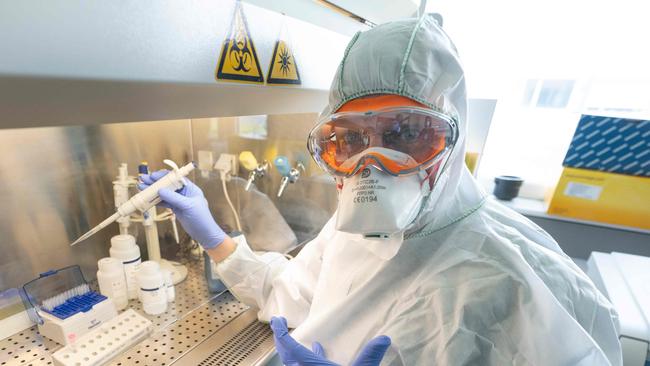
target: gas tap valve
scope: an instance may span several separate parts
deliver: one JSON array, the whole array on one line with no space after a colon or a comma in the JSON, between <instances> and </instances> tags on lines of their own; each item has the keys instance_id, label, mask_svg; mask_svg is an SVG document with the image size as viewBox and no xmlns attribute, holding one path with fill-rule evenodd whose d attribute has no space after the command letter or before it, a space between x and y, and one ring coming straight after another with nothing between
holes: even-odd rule
<instances>
[{"instance_id":1,"label":"gas tap valve","mask_svg":"<svg viewBox=\"0 0 650 366\"><path fill-rule=\"evenodd\" d=\"M269 169L269 164L265 159L260 165L254 155L249 151L244 151L240 153L239 158L240 164L250 171L248 179L245 188L246 191L249 191L252 184L255 180L261 178L265 176Z\"/></svg>"},{"instance_id":2,"label":"gas tap valve","mask_svg":"<svg viewBox=\"0 0 650 366\"><path fill-rule=\"evenodd\" d=\"M289 164L288 158L284 156L279 156L273 161L276 167L282 176L282 178L279 191L278 192L277 197L281 197L284 191L289 183L294 184L299 178L302 170L304 173L305 167L301 162L297 162L296 166L292 168Z\"/></svg>"},{"instance_id":3,"label":"gas tap valve","mask_svg":"<svg viewBox=\"0 0 650 366\"><path fill-rule=\"evenodd\" d=\"M268 171L269 167L269 165L268 161L264 160L261 164L258 164L256 168L250 172L248 180L245 189L248 192L253 182L257 179L264 177Z\"/></svg>"}]
</instances>

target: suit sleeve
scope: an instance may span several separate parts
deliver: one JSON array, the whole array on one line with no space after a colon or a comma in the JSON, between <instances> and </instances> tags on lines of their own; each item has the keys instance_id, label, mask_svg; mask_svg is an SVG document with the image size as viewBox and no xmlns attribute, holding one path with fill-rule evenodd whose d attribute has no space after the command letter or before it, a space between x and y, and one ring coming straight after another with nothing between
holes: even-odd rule
<instances>
[{"instance_id":1,"label":"suit sleeve","mask_svg":"<svg viewBox=\"0 0 650 366\"><path fill-rule=\"evenodd\" d=\"M269 321L272 316L284 316L288 321L289 327L297 327L308 315L321 267L322 259L322 254L326 240L333 226L330 221L318 236L306 245L295 258L289 260L280 253L270 252L259 255L254 253L244 240L240 240L235 251L227 258L216 266L220 277L235 296L245 304L259 308L258 316L260 320Z\"/></svg>"}]
</instances>

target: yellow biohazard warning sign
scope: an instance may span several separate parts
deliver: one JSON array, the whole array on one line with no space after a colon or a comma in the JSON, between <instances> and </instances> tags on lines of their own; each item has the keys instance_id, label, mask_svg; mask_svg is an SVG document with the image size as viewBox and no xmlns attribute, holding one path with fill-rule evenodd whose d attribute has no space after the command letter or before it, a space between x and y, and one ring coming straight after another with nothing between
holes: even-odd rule
<instances>
[{"instance_id":1,"label":"yellow biohazard warning sign","mask_svg":"<svg viewBox=\"0 0 650 366\"><path fill-rule=\"evenodd\" d=\"M257 55L255 47L249 31L241 3L237 1L231 24L229 35L224 41L216 71L216 79L223 81L251 83L264 83L264 78Z\"/></svg>"},{"instance_id":2,"label":"yellow biohazard warning sign","mask_svg":"<svg viewBox=\"0 0 650 366\"><path fill-rule=\"evenodd\" d=\"M267 79L267 84L282 84L301 85L301 80L294 54L288 42L285 41L281 38L279 38L275 45L269 68Z\"/></svg>"}]
</instances>

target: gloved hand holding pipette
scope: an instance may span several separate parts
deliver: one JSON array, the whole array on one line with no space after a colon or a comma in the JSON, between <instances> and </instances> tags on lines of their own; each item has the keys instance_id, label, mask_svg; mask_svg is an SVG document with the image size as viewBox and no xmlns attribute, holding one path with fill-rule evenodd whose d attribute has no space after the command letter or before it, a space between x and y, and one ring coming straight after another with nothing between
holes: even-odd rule
<instances>
[{"instance_id":1,"label":"gloved hand holding pipette","mask_svg":"<svg viewBox=\"0 0 650 366\"><path fill-rule=\"evenodd\" d=\"M185 178L195 167L193 163L189 163L179 168L173 161L167 159L163 162L173 168L170 174L161 177L153 184L132 197L118 207L115 213L103 221L71 244L72 246L83 241L101 230L121 217L127 217L137 211L143 212L156 205L162 201L158 194L161 189L168 188L178 190L184 187L186 180Z\"/></svg>"},{"instance_id":2,"label":"gloved hand holding pipette","mask_svg":"<svg viewBox=\"0 0 650 366\"><path fill-rule=\"evenodd\" d=\"M226 236L225 232L220 228L213 218L208 206L208 202L200 188L186 178L184 187L177 191L167 188L163 188L158 191L159 195L162 200L161 206L171 208L184 229L192 238L198 242L206 249L211 249L215 248L225 240ZM140 175L141 182L138 186L142 191L168 174L168 170L160 170L148 175Z\"/></svg>"}]
</instances>

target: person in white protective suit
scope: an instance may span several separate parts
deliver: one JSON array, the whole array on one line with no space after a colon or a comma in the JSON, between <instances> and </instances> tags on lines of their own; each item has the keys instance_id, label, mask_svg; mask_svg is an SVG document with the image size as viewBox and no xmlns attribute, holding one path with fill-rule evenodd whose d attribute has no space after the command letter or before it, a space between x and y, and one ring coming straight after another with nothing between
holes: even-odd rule
<instances>
[{"instance_id":1,"label":"person in white protective suit","mask_svg":"<svg viewBox=\"0 0 650 366\"><path fill-rule=\"evenodd\" d=\"M219 274L239 300L259 308L259 320L268 321L274 316L283 316L294 330L292 336L305 346L320 341L329 360L349 365L367 342L378 335L387 335L392 342L381 364L400 365L622 365L616 313L608 301L547 233L524 217L486 197L464 165L466 130L466 93L462 67L454 45L431 16L383 24L352 38L332 83L329 102L309 138L308 147L319 165L336 178L339 195L339 208L320 233L289 261L279 253L254 254L245 243L236 244L217 227L198 188L190 183L181 192L159 191L164 201L174 209L186 230L200 242L217 262ZM157 174L142 179L150 184Z\"/></svg>"}]
</instances>

